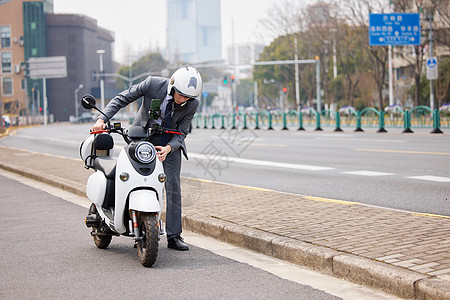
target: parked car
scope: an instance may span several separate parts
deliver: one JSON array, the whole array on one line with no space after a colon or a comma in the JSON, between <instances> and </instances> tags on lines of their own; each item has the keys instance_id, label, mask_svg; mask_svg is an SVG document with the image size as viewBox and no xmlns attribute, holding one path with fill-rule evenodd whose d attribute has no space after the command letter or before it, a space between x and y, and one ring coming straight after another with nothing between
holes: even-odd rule
<instances>
[{"instance_id":1,"label":"parked car","mask_svg":"<svg viewBox=\"0 0 450 300\"><path fill-rule=\"evenodd\" d=\"M96 118L93 113L88 112L84 112L74 121L77 123L86 123L95 122Z\"/></svg>"},{"instance_id":2,"label":"parked car","mask_svg":"<svg viewBox=\"0 0 450 300\"><path fill-rule=\"evenodd\" d=\"M130 121L132 120L132 116L129 114L125 112L118 112L110 119L113 121Z\"/></svg>"}]
</instances>

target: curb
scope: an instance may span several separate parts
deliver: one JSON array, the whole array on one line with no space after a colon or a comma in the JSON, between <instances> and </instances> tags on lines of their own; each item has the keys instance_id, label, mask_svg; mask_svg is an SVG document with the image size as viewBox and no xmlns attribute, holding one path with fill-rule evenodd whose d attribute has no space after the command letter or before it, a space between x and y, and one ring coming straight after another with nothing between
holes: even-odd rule
<instances>
[{"instance_id":1,"label":"curb","mask_svg":"<svg viewBox=\"0 0 450 300\"><path fill-rule=\"evenodd\" d=\"M228 243L299 265L324 274L332 276L365 286L381 290L389 294L408 299L434 299L439 300L450 299L450 278L441 278L433 276L428 276L373 260L305 242L242 226L200 214L183 215L182 221L184 229L194 232ZM85 185L55 176L43 174L34 170L22 167L11 166L0 162L0 167L14 173L43 182L81 196L85 196Z\"/></svg>"},{"instance_id":2,"label":"curb","mask_svg":"<svg viewBox=\"0 0 450 300\"><path fill-rule=\"evenodd\" d=\"M2 128L1 129L0 127L0 138L2 138L8 136L13 131L28 128L37 127L42 125L39 124L36 124L34 125L15 126L11 126L7 128L3 128L5 130L3 131L1 130Z\"/></svg>"},{"instance_id":3,"label":"curb","mask_svg":"<svg viewBox=\"0 0 450 300\"><path fill-rule=\"evenodd\" d=\"M439 300L450 299L450 282L436 277L431 277L369 259L296 240L252 229L204 216L183 216L183 228L228 243L302 266L324 274L329 275L355 283L380 290L399 297L409 299L434 299Z\"/></svg>"},{"instance_id":4,"label":"curb","mask_svg":"<svg viewBox=\"0 0 450 300\"><path fill-rule=\"evenodd\" d=\"M12 130L12 128L10 127L6 128L3 128L3 131L1 127L0 129L0 138L4 137L9 135Z\"/></svg>"}]
</instances>

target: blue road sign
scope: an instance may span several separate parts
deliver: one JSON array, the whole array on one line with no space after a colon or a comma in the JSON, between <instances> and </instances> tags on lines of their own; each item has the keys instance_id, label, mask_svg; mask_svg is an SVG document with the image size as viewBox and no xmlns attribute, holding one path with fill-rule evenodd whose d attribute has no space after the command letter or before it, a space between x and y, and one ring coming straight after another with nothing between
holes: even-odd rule
<instances>
[{"instance_id":1,"label":"blue road sign","mask_svg":"<svg viewBox=\"0 0 450 300\"><path fill-rule=\"evenodd\" d=\"M412 13L394 13L390 14L369 14L369 46L382 46L391 45L395 46L406 45L420 45L420 15Z\"/></svg>"},{"instance_id":2,"label":"blue road sign","mask_svg":"<svg viewBox=\"0 0 450 300\"><path fill-rule=\"evenodd\" d=\"M437 62L436 57L431 57L427 59L427 66L430 68L435 68L437 64Z\"/></svg>"},{"instance_id":3,"label":"blue road sign","mask_svg":"<svg viewBox=\"0 0 450 300\"><path fill-rule=\"evenodd\" d=\"M426 66L427 64L426 71L426 76L428 80L437 80L438 78L438 62L436 57L431 57L427 59L427 61Z\"/></svg>"}]
</instances>

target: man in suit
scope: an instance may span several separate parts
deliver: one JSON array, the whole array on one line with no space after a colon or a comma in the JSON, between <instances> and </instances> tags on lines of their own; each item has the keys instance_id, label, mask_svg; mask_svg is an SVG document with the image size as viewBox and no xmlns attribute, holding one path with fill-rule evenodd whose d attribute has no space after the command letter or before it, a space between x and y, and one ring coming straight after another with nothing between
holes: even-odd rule
<instances>
[{"instance_id":1,"label":"man in suit","mask_svg":"<svg viewBox=\"0 0 450 300\"><path fill-rule=\"evenodd\" d=\"M200 73L195 68L186 66L177 70L170 79L159 77L150 76L141 82L120 93L110 101L103 111L108 118L100 116L92 127L92 131L98 131L105 128L105 122L113 116L122 108L144 96L142 104L132 124L148 128L155 122L161 123L161 120L149 120L149 113L152 99L161 99L161 117L164 121L164 127L174 128L180 131L182 135L172 134L164 134L158 137L154 137L152 141L158 151L158 159L162 161L167 178L165 185L167 205L166 212L166 228L168 247L177 250L189 250L188 246L181 237L182 228L181 219L181 193L180 180L182 153L188 159L185 139L189 131L191 122L199 104L197 97L201 94L203 85Z\"/></svg>"}]
</instances>

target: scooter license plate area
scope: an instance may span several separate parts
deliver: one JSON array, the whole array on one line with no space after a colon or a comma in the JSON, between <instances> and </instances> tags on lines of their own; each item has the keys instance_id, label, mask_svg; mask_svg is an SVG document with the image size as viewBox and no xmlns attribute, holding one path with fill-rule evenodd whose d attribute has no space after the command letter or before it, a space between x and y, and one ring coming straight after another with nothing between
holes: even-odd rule
<instances>
[{"instance_id":1,"label":"scooter license plate area","mask_svg":"<svg viewBox=\"0 0 450 300\"><path fill-rule=\"evenodd\" d=\"M161 210L161 206L155 191L149 190L138 190L130 193L129 200L129 210L133 210L143 212L155 212L159 213Z\"/></svg>"}]
</instances>

